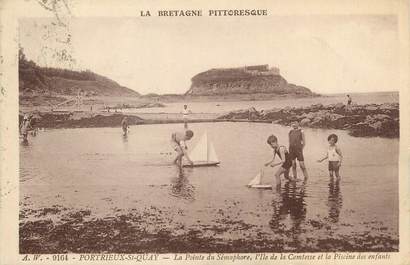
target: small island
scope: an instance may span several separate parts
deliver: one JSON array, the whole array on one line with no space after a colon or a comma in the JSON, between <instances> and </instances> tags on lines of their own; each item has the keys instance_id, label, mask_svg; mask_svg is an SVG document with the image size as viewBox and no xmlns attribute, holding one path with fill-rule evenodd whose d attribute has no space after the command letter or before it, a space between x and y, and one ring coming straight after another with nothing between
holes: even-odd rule
<instances>
[{"instance_id":1,"label":"small island","mask_svg":"<svg viewBox=\"0 0 410 265\"><path fill-rule=\"evenodd\" d=\"M252 94L256 97L262 95L263 98L275 96L285 96L285 95L298 97L309 96L319 96L309 89L305 87L289 83L281 76L279 67L271 67L267 64L263 65L246 66L234 68L215 68L198 74L191 78L192 83L190 89L184 94L191 96L223 96L248 95Z\"/></svg>"}]
</instances>

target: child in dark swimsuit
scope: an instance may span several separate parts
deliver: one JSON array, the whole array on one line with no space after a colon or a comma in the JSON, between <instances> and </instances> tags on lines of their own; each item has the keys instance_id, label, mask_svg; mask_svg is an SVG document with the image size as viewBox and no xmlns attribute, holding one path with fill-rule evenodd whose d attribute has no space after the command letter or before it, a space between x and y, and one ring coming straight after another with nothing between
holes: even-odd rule
<instances>
[{"instance_id":1,"label":"child in dark swimsuit","mask_svg":"<svg viewBox=\"0 0 410 265\"><path fill-rule=\"evenodd\" d=\"M276 180L276 185L280 185L280 177L283 173L286 179L290 180L294 180L294 178L290 178L289 175L289 170L292 166L292 161L289 153L285 146L281 146L278 144L278 140L276 136L272 135L270 135L267 140L268 145L274 150L274 154L272 160L266 163L265 166L269 166L274 167L278 165L282 165L281 166L277 171L275 174ZM275 163L273 163L275 159L276 155L281 159L281 162Z\"/></svg>"},{"instance_id":2,"label":"child in dark swimsuit","mask_svg":"<svg viewBox=\"0 0 410 265\"><path fill-rule=\"evenodd\" d=\"M297 179L296 159L298 160L299 164L300 167L306 180L308 178L308 174L304 161L303 150L306 144L306 141L304 132L299 126L299 122L295 121L291 124L292 128L289 133L289 151L292 162L293 178Z\"/></svg>"}]
</instances>

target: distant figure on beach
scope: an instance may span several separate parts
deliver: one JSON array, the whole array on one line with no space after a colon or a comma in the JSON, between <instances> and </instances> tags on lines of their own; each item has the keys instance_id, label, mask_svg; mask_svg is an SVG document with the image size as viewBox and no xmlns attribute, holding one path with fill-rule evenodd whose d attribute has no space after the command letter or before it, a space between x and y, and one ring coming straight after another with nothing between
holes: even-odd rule
<instances>
[{"instance_id":1,"label":"distant figure on beach","mask_svg":"<svg viewBox=\"0 0 410 265\"><path fill-rule=\"evenodd\" d=\"M194 135L193 131L189 130L187 130L183 132L176 132L172 134L171 139L171 144L173 148L177 153L177 155L173 162L174 163L178 165L180 167L182 167L182 159L185 155L185 157L192 166L193 164L192 160L189 157L186 151L188 149L186 143L188 140L192 139L193 135ZM182 141L183 143L184 146L182 146Z\"/></svg>"},{"instance_id":2,"label":"distant figure on beach","mask_svg":"<svg viewBox=\"0 0 410 265\"><path fill-rule=\"evenodd\" d=\"M187 105L185 104L182 111L184 124L184 128L187 128L188 126L189 114L192 113L191 110L189 110Z\"/></svg>"},{"instance_id":3,"label":"distant figure on beach","mask_svg":"<svg viewBox=\"0 0 410 265\"><path fill-rule=\"evenodd\" d=\"M332 134L328 136L328 139L329 145L328 150L326 156L318 161L319 163L325 160L326 159L328 159L328 164L329 176L333 178L333 174L335 174L338 180L339 178L340 180L339 170L341 166L343 157L341 150L336 144L338 140L338 136L336 134Z\"/></svg>"},{"instance_id":4,"label":"distant figure on beach","mask_svg":"<svg viewBox=\"0 0 410 265\"><path fill-rule=\"evenodd\" d=\"M294 178L290 178L289 173L289 171L292 165L292 161L289 153L285 146L281 146L278 144L278 140L276 136L274 135L270 135L267 140L267 144L273 149L273 156L272 160L266 163L265 162L265 166L269 166L274 167L278 165L282 165L281 166L277 171L275 174L276 182L277 187L280 186L281 181L280 176L283 174L286 179L291 180L295 180ZM276 155L281 159L281 162L275 163L274 162Z\"/></svg>"},{"instance_id":5,"label":"distant figure on beach","mask_svg":"<svg viewBox=\"0 0 410 265\"><path fill-rule=\"evenodd\" d=\"M20 133L23 137L23 142L26 143L28 142L28 132L32 129L30 124L29 117L27 114L25 116L24 114L23 120L20 126Z\"/></svg>"},{"instance_id":6,"label":"distant figure on beach","mask_svg":"<svg viewBox=\"0 0 410 265\"><path fill-rule=\"evenodd\" d=\"M128 122L128 118L125 116L122 121L121 124L123 132L123 135L126 136L128 132L129 126Z\"/></svg>"},{"instance_id":7,"label":"distant figure on beach","mask_svg":"<svg viewBox=\"0 0 410 265\"><path fill-rule=\"evenodd\" d=\"M296 159L298 160L299 164L300 167L303 173L305 179L307 179L308 175L306 167L304 161L303 151L304 147L306 144L305 136L303 131L299 126L299 122L295 121L291 123L292 128L289 133L289 151L292 162L293 179L297 179Z\"/></svg>"}]
</instances>

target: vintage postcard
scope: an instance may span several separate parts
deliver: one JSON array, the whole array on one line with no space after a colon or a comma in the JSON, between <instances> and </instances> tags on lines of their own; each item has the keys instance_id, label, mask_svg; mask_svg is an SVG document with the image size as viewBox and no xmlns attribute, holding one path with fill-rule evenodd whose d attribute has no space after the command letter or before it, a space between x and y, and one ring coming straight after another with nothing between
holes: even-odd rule
<instances>
[{"instance_id":1,"label":"vintage postcard","mask_svg":"<svg viewBox=\"0 0 410 265\"><path fill-rule=\"evenodd\" d=\"M151 1L1 0L0 5L0 130L0 264L189 264L410 264L409 174L410 170L409 71L409 2L400 0L354 1Z\"/></svg>"}]
</instances>

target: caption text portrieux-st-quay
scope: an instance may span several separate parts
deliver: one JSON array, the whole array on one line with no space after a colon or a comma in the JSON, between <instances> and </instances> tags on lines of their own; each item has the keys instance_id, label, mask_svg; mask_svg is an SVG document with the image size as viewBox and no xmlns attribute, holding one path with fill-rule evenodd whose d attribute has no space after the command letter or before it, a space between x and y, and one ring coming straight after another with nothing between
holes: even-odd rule
<instances>
[{"instance_id":1,"label":"caption text portrieux-st-quay","mask_svg":"<svg viewBox=\"0 0 410 265\"><path fill-rule=\"evenodd\" d=\"M162 17L200 17L204 16L213 17L233 17L240 16L244 17L263 16L268 16L268 9L216 9L204 10L200 9L194 10L182 10L139 10L138 15L142 17L149 17L153 16Z\"/></svg>"},{"instance_id":2,"label":"caption text portrieux-st-quay","mask_svg":"<svg viewBox=\"0 0 410 265\"><path fill-rule=\"evenodd\" d=\"M189 253L183 254L113 254L24 254L20 255L23 262L57 262L78 261L82 262L105 261L122 261L134 263L139 262L166 261L166 260L175 261L229 261L233 262L238 261L272 261L287 260L291 261L304 260L311 260L309 261L319 260L387 260L391 258L390 253L344 253L255 253L251 254L235 253L226 254L222 253L213 253L193 254Z\"/></svg>"}]
</instances>

